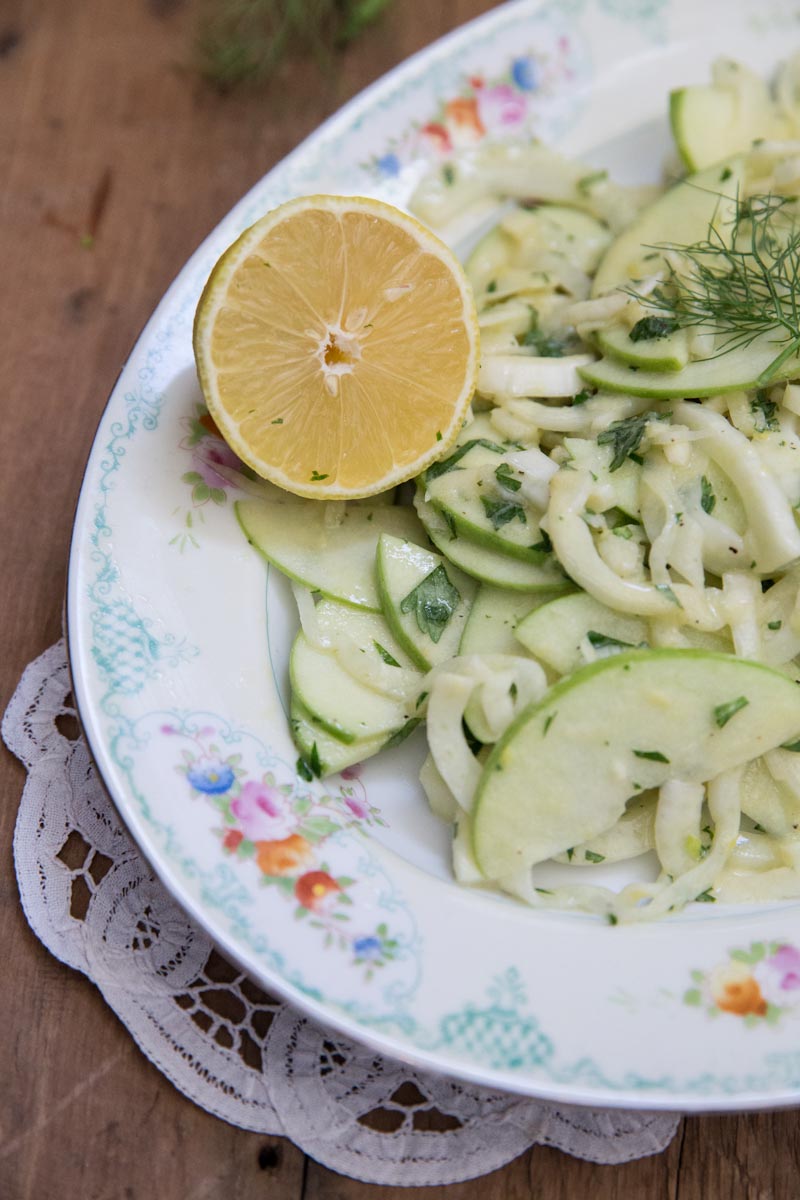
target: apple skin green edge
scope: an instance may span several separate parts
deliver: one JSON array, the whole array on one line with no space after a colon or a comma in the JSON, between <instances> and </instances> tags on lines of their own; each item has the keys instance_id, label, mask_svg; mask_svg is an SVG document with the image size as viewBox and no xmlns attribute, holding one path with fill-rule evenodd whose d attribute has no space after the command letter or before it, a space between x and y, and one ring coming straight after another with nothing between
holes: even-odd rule
<instances>
[{"instance_id":1,"label":"apple skin green edge","mask_svg":"<svg viewBox=\"0 0 800 1200\"><path fill-rule=\"evenodd\" d=\"M521 561L541 565L547 561L547 554L541 550L515 542L479 525L452 505L445 502L432 501L433 506L450 518L457 534L476 545Z\"/></svg>"},{"instance_id":2,"label":"apple skin green edge","mask_svg":"<svg viewBox=\"0 0 800 1200\"><path fill-rule=\"evenodd\" d=\"M673 90L669 97L669 124L679 156L689 174L694 173L713 163L701 160L693 154L685 118L687 109L691 107L693 96L700 92L704 92L706 104L724 112L715 112L715 116L723 119L723 128L730 125L734 105L732 93L707 86L703 88L693 88L686 87ZM706 150L708 146L702 145L701 149ZM715 158L722 157L716 153ZM719 133L718 127L714 132Z\"/></svg>"},{"instance_id":3,"label":"apple skin green edge","mask_svg":"<svg viewBox=\"0 0 800 1200\"><path fill-rule=\"evenodd\" d=\"M266 548L253 534L245 515L247 511L242 501L237 501L234 505L235 515L241 531L252 548L268 563L273 566L293 582L314 591L318 591L326 598L354 608L362 608L372 612L380 612L380 606L376 595L373 605L368 602L369 598L359 598L336 591L326 590L320 586L320 581L292 570L283 559ZM302 498L296 498L302 502Z\"/></svg>"},{"instance_id":4,"label":"apple skin green edge","mask_svg":"<svg viewBox=\"0 0 800 1200\"><path fill-rule=\"evenodd\" d=\"M484 877L494 881L528 868L610 828L622 814L629 798L640 790L657 787L670 778L701 782L740 765L790 740L800 732L800 688L793 680L759 663L709 651L662 649L621 653L582 668L552 687L543 700L524 709L497 743L485 763L476 792L473 813L473 850ZM721 722L718 710L743 697L747 701ZM667 763L651 759L654 751L666 753Z\"/></svg>"},{"instance_id":5,"label":"apple skin green edge","mask_svg":"<svg viewBox=\"0 0 800 1200\"><path fill-rule=\"evenodd\" d=\"M631 340L629 330L622 326L610 326L596 331L595 342L601 353L607 357L641 369L668 373L682 370L688 363L688 341L685 330L679 330L669 335L656 339L652 342L636 343Z\"/></svg>"},{"instance_id":6,"label":"apple skin green edge","mask_svg":"<svg viewBox=\"0 0 800 1200\"><path fill-rule=\"evenodd\" d=\"M772 335L763 335L749 346L733 349L710 359L692 361L680 370L672 372L641 369L606 357L578 370L584 381L598 388L658 400L705 397L737 390L747 390L761 385L761 377L781 351L782 344L772 339ZM770 384L796 377L800 371L800 356L794 355L783 363L770 377Z\"/></svg>"}]
</instances>

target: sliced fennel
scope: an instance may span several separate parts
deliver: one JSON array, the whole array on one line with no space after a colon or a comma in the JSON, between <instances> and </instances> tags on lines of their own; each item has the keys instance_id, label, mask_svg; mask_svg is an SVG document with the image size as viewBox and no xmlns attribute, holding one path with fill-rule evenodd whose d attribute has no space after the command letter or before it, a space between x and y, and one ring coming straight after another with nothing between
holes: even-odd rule
<instances>
[{"instance_id":1,"label":"sliced fennel","mask_svg":"<svg viewBox=\"0 0 800 1200\"><path fill-rule=\"evenodd\" d=\"M303 762L323 776L362 760L425 720L430 750L420 778L435 813L453 826L453 877L468 886L498 887L536 907L566 907L628 921L653 919L692 901L800 896L800 520L800 313L793 312L792 255L800 246L800 151L798 138L797 60L782 69L773 95L752 72L720 63L710 88L686 88L672 100L673 129L693 175L660 194L626 188L541 146L478 144L423 180L412 203L419 215L446 233L481 220L484 232L465 266L478 303L482 353L475 409L453 448L416 481L415 509L376 500L328 509L294 501L250 481L238 514L248 535L270 561L295 580L302 627L292 658L292 723ZM646 855L657 871L612 891L602 867ZM538 887L539 861L554 857L561 879ZM741 311L750 278L762 289L752 312ZM731 273L740 254L745 282Z\"/></svg>"}]
</instances>

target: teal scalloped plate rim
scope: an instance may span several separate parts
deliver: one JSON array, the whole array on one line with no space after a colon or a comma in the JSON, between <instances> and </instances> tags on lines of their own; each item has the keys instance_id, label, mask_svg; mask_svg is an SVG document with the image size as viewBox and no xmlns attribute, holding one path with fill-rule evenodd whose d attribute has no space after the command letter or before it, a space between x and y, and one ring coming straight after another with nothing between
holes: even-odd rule
<instances>
[{"instance_id":1,"label":"teal scalloped plate rim","mask_svg":"<svg viewBox=\"0 0 800 1200\"><path fill-rule=\"evenodd\" d=\"M781 55L787 24L800 10L788 3L693 4L684 0L517 0L492 11L409 60L346 106L250 191L194 254L161 301L121 373L94 440L79 501L72 544L66 613L75 698L95 760L119 812L166 887L226 953L258 980L322 1022L400 1059L489 1086L573 1103L693 1110L741 1109L796 1104L800 1098L800 935L795 904L694 912L651 928L610 928L585 917L532 913L500 897L458 888L450 881L445 832L427 811L414 778L421 752L418 739L323 786L298 778L285 718L286 644L292 633L291 600L281 580L267 574L237 532L232 510L234 458L206 421L191 362L191 318L203 281L224 247L260 213L296 193L357 190L403 205L422 170L481 138L541 136L625 175L653 176L666 149L665 96L670 85L704 79L714 53L737 55L766 71Z\"/></svg>"}]
</instances>

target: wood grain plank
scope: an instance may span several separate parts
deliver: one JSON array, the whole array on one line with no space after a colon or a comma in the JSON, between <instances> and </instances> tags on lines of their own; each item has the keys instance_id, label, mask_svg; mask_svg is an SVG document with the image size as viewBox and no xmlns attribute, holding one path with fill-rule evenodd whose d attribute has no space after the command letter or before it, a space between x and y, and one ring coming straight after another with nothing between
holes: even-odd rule
<instances>
[{"instance_id":1,"label":"wood grain plank","mask_svg":"<svg viewBox=\"0 0 800 1200\"><path fill-rule=\"evenodd\" d=\"M730 1200L796 1200L800 1193L800 1114L796 1111L744 1115L693 1117L685 1121L685 1131L676 1192L678 1200L707 1200L710 1196Z\"/></svg>"}]
</instances>

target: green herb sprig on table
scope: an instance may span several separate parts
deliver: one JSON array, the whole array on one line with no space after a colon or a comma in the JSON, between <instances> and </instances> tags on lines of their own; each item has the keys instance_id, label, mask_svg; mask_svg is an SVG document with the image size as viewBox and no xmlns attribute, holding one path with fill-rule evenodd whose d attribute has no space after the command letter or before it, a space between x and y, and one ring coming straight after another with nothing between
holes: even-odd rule
<instances>
[{"instance_id":1,"label":"green herb sprig on table","mask_svg":"<svg viewBox=\"0 0 800 1200\"><path fill-rule=\"evenodd\" d=\"M713 221L705 238L690 244L662 243L652 248L666 254L670 273L664 283L645 296L633 288L625 289L644 306L654 308L682 327L702 326L723 339L715 357L746 346L762 335L773 333L776 353L757 381L762 384L770 381L786 360L800 352L800 221L794 207L794 198L765 194L736 199L732 220L720 230Z\"/></svg>"},{"instance_id":2,"label":"green herb sprig on table","mask_svg":"<svg viewBox=\"0 0 800 1200\"><path fill-rule=\"evenodd\" d=\"M223 92L245 84L254 85L266 83L287 56L295 54L312 54L322 66L329 66L335 51L355 39L384 12L392 0L208 0L200 24L196 40L196 65L201 75Z\"/></svg>"}]
</instances>

